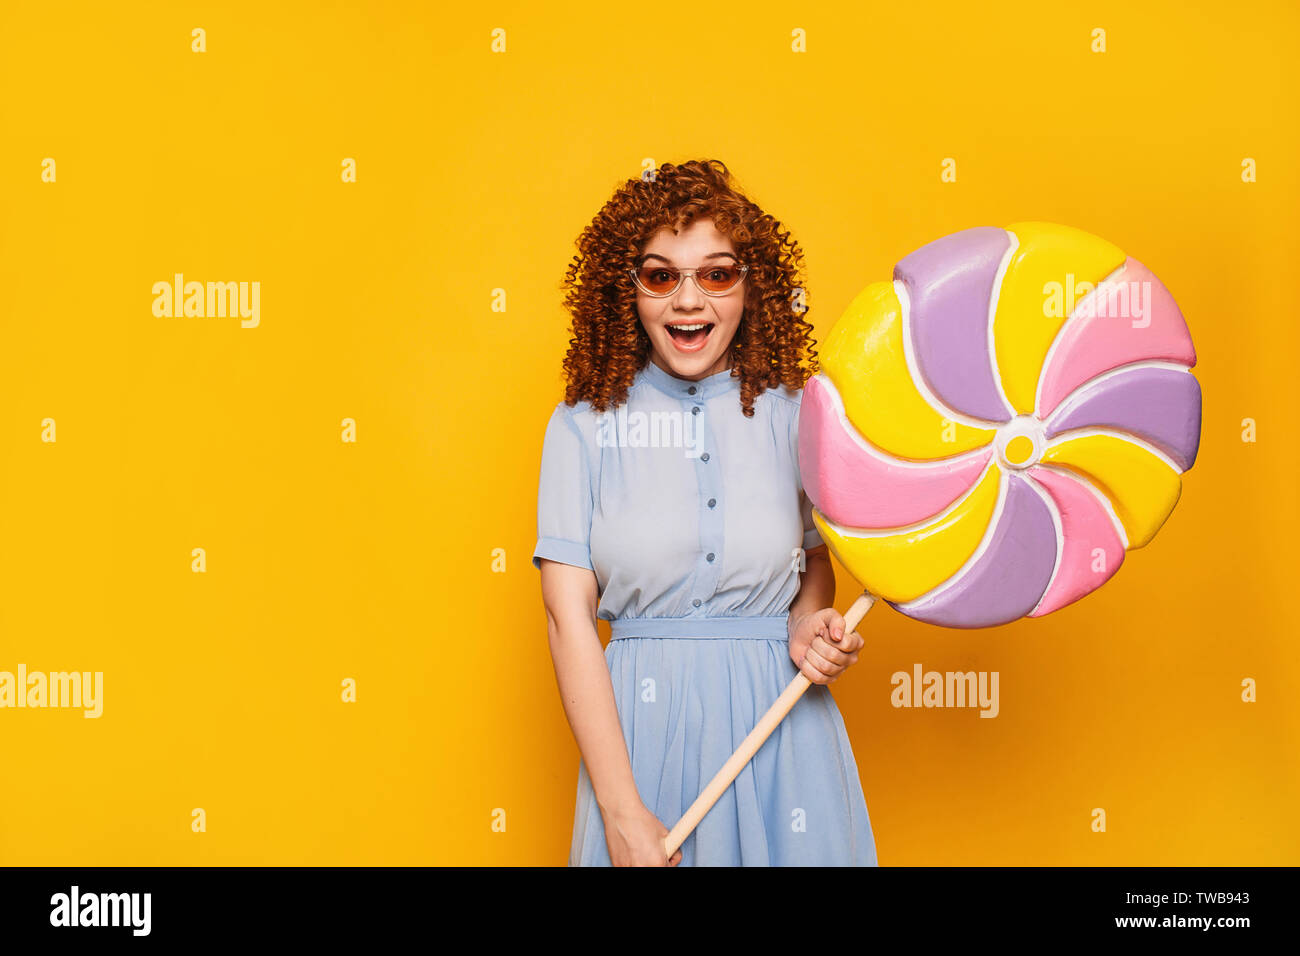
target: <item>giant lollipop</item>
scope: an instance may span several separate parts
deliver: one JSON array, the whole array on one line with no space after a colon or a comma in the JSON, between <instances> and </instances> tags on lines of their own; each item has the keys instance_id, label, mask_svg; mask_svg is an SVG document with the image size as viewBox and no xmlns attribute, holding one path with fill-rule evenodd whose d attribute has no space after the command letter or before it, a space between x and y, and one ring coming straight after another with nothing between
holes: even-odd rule
<instances>
[{"instance_id":1,"label":"giant lollipop","mask_svg":"<svg viewBox=\"0 0 1300 956\"><path fill-rule=\"evenodd\" d=\"M1191 337L1172 295L1146 267L1110 243L1074 228L1039 222L967 229L927 244L896 264L893 281L872 283L857 296L833 328L821 353L822 371L805 385L799 419L799 467L818 531L838 560L866 589L844 617L850 633L878 597L910 617L947 627L976 628L1045 615L1086 595L1114 575L1127 551L1150 543L1180 497L1182 473L1193 465L1199 444L1201 401ZM800 672L664 841L670 857L810 684Z\"/></svg>"}]
</instances>

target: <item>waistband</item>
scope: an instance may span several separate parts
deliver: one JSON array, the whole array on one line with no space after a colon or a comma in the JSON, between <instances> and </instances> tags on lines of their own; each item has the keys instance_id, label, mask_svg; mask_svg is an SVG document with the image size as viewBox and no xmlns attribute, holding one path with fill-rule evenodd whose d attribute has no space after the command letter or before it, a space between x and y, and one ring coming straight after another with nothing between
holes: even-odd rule
<instances>
[{"instance_id":1,"label":"waistband","mask_svg":"<svg viewBox=\"0 0 1300 956\"><path fill-rule=\"evenodd\" d=\"M707 616L672 618L619 618L611 621L611 640L627 638L741 638L788 641L788 614L777 616Z\"/></svg>"}]
</instances>

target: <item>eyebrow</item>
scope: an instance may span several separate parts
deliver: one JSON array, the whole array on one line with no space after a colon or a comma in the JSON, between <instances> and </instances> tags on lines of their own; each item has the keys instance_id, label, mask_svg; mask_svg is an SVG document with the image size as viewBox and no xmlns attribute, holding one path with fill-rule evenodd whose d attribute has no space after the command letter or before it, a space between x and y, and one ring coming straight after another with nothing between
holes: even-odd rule
<instances>
[{"instance_id":1,"label":"eyebrow","mask_svg":"<svg viewBox=\"0 0 1300 956\"><path fill-rule=\"evenodd\" d=\"M641 265L651 258L659 259L670 265L673 264L671 259L665 256L652 253L639 256L637 260L637 265ZM729 257L733 259L738 259L735 254L728 252L715 252L705 256L704 259L708 260L723 257Z\"/></svg>"}]
</instances>

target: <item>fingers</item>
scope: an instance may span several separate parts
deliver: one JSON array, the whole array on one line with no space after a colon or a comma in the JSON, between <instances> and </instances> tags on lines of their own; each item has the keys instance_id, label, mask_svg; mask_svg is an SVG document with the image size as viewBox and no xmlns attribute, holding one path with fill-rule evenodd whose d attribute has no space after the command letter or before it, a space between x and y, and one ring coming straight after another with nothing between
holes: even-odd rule
<instances>
[{"instance_id":1,"label":"fingers","mask_svg":"<svg viewBox=\"0 0 1300 956\"><path fill-rule=\"evenodd\" d=\"M857 652L866 642L857 631L845 632L845 618L832 608L824 608L801 615L789 642L789 652L792 661L810 682L821 684L833 682L849 665L857 662Z\"/></svg>"},{"instance_id":2,"label":"fingers","mask_svg":"<svg viewBox=\"0 0 1300 956\"><path fill-rule=\"evenodd\" d=\"M657 835L659 842L659 846L660 852L662 852L664 839L669 835L669 831L662 821L657 821L658 825L658 831ZM659 865L670 866L675 866L682 860L682 851L679 846L670 857L665 862Z\"/></svg>"},{"instance_id":3,"label":"fingers","mask_svg":"<svg viewBox=\"0 0 1300 956\"><path fill-rule=\"evenodd\" d=\"M843 669L843 665L830 662L815 650L810 648L804 659L804 665L800 668L813 683L826 683L838 675Z\"/></svg>"},{"instance_id":4,"label":"fingers","mask_svg":"<svg viewBox=\"0 0 1300 956\"><path fill-rule=\"evenodd\" d=\"M808 654L815 654L826 663L843 666L848 663L848 657L851 652L833 644L828 643L825 639L819 638L810 643Z\"/></svg>"},{"instance_id":5,"label":"fingers","mask_svg":"<svg viewBox=\"0 0 1300 956\"><path fill-rule=\"evenodd\" d=\"M798 670L801 673L813 684L820 684L826 682L826 676L819 671L806 656L803 660L795 662Z\"/></svg>"},{"instance_id":6,"label":"fingers","mask_svg":"<svg viewBox=\"0 0 1300 956\"><path fill-rule=\"evenodd\" d=\"M818 683L828 683L833 681L849 666L858 661L858 650L865 642L854 632L845 639L843 648L829 644L824 638L819 637L813 640L804 656L800 669L811 682Z\"/></svg>"},{"instance_id":7,"label":"fingers","mask_svg":"<svg viewBox=\"0 0 1300 956\"><path fill-rule=\"evenodd\" d=\"M833 679L817 669L810 661L806 660L798 666L798 670L813 684L824 684Z\"/></svg>"},{"instance_id":8,"label":"fingers","mask_svg":"<svg viewBox=\"0 0 1300 956\"><path fill-rule=\"evenodd\" d=\"M812 637L824 637L828 644L850 651L862 646L864 641L857 632L846 633L846 620L833 608L825 608L802 616L810 620L812 628ZM855 646L845 646L851 643Z\"/></svg>"}]
</instances>

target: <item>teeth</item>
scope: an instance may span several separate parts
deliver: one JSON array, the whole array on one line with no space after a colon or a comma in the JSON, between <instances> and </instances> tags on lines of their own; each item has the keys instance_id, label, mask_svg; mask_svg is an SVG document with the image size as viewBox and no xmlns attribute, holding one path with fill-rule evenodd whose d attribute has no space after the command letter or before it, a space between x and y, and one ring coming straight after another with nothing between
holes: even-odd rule
<instances>
[{"instance_id":1,"label":"teeth","mask_svg":"<svg viewBox=\"0 0 1300 956\"><path fill-rule=\"evenodd\" d=\"M669 324L669 327L683 331L693 331L706 328L707 324L705 323L700 323L696 324Z\"/></svg>"}]
</instances>

